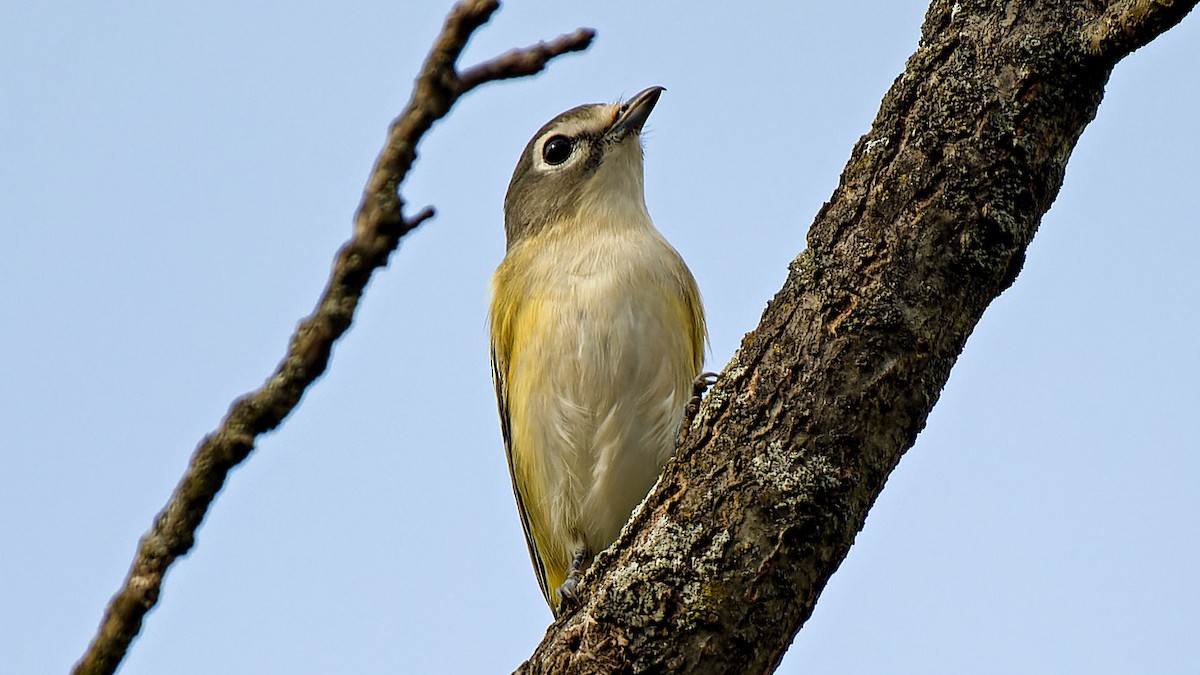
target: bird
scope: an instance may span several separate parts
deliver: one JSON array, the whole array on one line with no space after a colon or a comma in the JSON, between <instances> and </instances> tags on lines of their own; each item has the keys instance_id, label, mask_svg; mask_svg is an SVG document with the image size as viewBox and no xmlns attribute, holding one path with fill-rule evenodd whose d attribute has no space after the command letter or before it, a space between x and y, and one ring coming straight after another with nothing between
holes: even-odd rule
<instances>
[{"instance_id":1,"label":"bird","mask_svg":"<svg viewBox=\"0 0 1200 675\"><path fill-rule=\"evenodd\" d=\"M505 255L491 279L489 325L492 369L507 460L520 519L541 592L555 617L579 602L578 580L598 552L611 544L673 454L682 419L703 364L708 335L699 288L684 260L653 224L645 203L642 129L665 88L653 86L620 103L583 105L565 111L541 127L521 152L504 201Z\"/></svg>"}]
</instances>

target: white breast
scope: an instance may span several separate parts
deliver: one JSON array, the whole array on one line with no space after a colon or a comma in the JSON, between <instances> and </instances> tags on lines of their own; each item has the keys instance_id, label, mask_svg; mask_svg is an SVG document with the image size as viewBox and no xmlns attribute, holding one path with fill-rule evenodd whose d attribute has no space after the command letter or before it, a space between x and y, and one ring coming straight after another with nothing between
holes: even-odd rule
<instances>
[{"instance_id":1,"label":"white breast","mask_svg":"<svg viewBox=\"0 0 1200 675\"><path fill-rule=\"evenodd\" d=\"M529 442L521 452L542 469L534 473L543 484L533 491L549 497L541 508L555 540L566 546L587 545L593 554L613 541L631 512L653 484L673 449L679 421L691 390L689 327L678 325L682 300L678 286L680 261L677 254L652 227L632 231L591 230L585 237L566 237L554 242L530 262L539 281L530 298L538 303L537 321L522 333L522 348L510 371L510 385L521 386L528 394L529 409L541 423L537 428L514 429L514 436Z\"/></svg>"}]
</instances>

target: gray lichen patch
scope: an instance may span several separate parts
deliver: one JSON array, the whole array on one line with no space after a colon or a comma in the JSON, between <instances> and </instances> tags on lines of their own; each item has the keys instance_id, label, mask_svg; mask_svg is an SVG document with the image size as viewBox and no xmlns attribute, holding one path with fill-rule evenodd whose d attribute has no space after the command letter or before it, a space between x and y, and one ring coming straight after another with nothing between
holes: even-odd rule
<instances>
[{"instance_id":1,"label":"gray lichen patch","mask_svg":"<svg viewBox=\"0 0 1200 675\"><path fill-rule=\"evenodd\" d=\"M635 621L638 628L664 623L681 604L686 616L685 623L693 625L715 621L716 605L724 599L720 578L721 562L732 538L728 530L722 530L706 542L702 541L705 532L702 525L682 522L665 515L654 520L638 544L638 552L628 563L612 570L599 591L602 595L594 604L603 614Z\"/></svg>"},{"instance_id":2,"label":"gray lichen patch","mask_svg":"<svg viewBox=\"0 0 1200 675\"><path fill-rule=\"evenodd\" d=\"M768 443L764 451L754 456L750 464L752 475L762 485L777 492L781 501L777 506L790 507L799 502L813 500L814 496L834 488L838 482L838 470L826 455L813 452L804 453L786 448L781 441L776 440Z\"/></svg>"},{"instance_id":3,"label":"gray lichen patch","mask_svg":"<svg viewBox=\"0 0 1200 675\"><path fill-rule=\"evenodd\" d=\"M662 623L666 618L666 600L683 579L689 552L694 549L703 530L699 524L683 524L663 515L653 521L638 545L639 553L628 563L613 570L601 588L602 597L594 604L606 614L634 620L639 627Z\"/></svg>"},{"instance_id":4,"label":"gray lichen patch","mask_svg":"<svg viewBox=\"0 0 1200 675\"><path fill-rule=\"evenodd\" d=\"M724 586L721 573L723 560L726 554L726 548L732 538L728 530L720 530L693 560L690 578L684 583L681 595L687 614L683 621L683 627L689 629L701 624L713 623L717 621L719 605L725 600Z\"/></svg>"}]
</instances>

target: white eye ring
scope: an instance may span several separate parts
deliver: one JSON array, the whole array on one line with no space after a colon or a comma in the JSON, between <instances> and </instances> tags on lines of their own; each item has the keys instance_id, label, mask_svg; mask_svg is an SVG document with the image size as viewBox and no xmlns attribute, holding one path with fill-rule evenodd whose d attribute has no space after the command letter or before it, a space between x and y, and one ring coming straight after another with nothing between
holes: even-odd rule
<instances>
[{"instance_id":1,"label":"white eye ring","mask_svg":"<svg viewBox=\"0 0 1200 675\"><path fill-rule=\"evenodd\" d=\"M565 129L559 127L544 133L534 142L530 152L533 167L536 171L544 173L558 172L575 165L588 154L590 139L586 134L574 129Z\"/></svg>"}]
</instances>

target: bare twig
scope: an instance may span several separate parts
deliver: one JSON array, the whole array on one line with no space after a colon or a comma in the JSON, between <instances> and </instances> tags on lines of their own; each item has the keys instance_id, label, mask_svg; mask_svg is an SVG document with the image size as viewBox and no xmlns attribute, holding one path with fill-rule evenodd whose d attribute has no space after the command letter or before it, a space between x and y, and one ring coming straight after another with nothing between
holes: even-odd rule
<instances>
[{"instance_id":1,"label":"bare twig","mask_svg":"<svg viewBox=\"0 0 1200 675\"><path fill-rule=\"evenodd\" d=\"M494 0L463 0L451 10L414 86L413 95L402 114L392 123L386 143L367 183L351 237L337 253L330 278L314 312L298 325L284 358L262 387L235 400L218 429L204 438L192 456L188 469L149 531L142 538L127 578L108 606L98 632L73 672L77 674L112 674L123 659L133 638L138 634L145 615L157 602L164 575L172 563L192 548L194 534L231 469L248 457L259 435L278 426L296 406L304 392L326 369L333 344L349 328L365 286L374 272L385 265L402 237L435 214L430 207L409 218L402 213L404 203L397 191L416 158L416 145L436 120L446 115L460 96L485 82L536 74L555 56L588 48L595 32L584 28L549 42L510 52L469 69L460 76L454 67L471 34L488 20L500 4Z\"/></svg>"},{"instance_id":2,"label":"bare twig","mask_svg":"<svg viewBox=\"0 0 1200 675\"><path fill-rule=\"evenodd\" d=\"M535 74L543 69L547 60L557 55L586 48L594 36L594 30L586 28L581 28L572 33L561 36L549 42L542 42L525 48L512 50L490 60L467 69L459 75L460 85L464 90L468 90L484 82L525 76Z\"/></svg>"}]
</instances>

